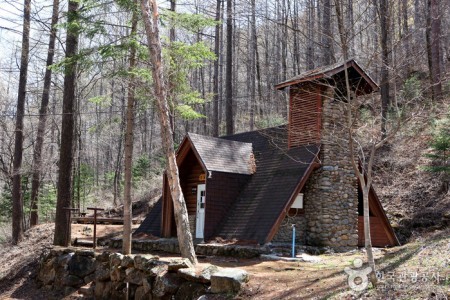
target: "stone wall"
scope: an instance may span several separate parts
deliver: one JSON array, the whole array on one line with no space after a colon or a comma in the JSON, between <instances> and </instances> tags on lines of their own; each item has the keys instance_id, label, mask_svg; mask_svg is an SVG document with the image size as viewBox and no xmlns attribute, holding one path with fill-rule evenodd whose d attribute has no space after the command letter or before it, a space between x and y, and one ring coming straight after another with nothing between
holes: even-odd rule
<instances>
[{"instance_id":1,"label":"stone wall","mask_svg":"<svg viewBox=\"0 0 450 300\"><path fill-rule=\"evenodd\" d=\"M195 268L186 259L161 259L157 256L149 255L123 255L119 253L96 253L92 250L83 250L71 248L54 248L41 256L40 267L37 278L42 287L50 290L61 291L65 296L77 292L88 298L101 299L126 299L128 293L128 299L196 299L203 295L210 294L232 294L239 291L243 283L248 281L248 275L244 270L224 268L206 264Z\"/></svg>"},{"instance_id":2,"label":"stone wall","mask_svg":"<svg viewBox=\"0 0 450 300\"><path fill-rule=\"evenodd\" d=\"M296 244L305 244L306 240L306 230L305 232L307 221L304 215L297 215L295 216L287 216L282 222L278 231L272 240L272 242L277 243L292 243L292 224L296 224Z\"/></svg>"},{"instance_id":3,"label":"stone wall","mask_svg":"<svg viewBox=\"0 0 450 300\"><path fill-rule=\"evenodd\" d=\"M345 125L345 115L346 103L334 99L334 89L328 88L324 94L323 99L322 130L322 145L320 156L322 167L314 172L308 181L304 191L305 197L305 216L307 220L306 233L306 244L316 246L328 246L338 250L342 249L355 248L358 243L358 204L357 180L352 167L348 147L348 134Z\"/></svg>"},{"instance_id":4,"label":"stone wall","mask_svg":"<svg viewBox=\"0 0 450 300\"><path fill-rule=\"evenodd\" d=\"M199 244L195 244L195 251L197 255L216 256L226 256L242 258L251 258L258 257L262 254L266 254L270 253L270 249L268 247L237 245L229 244L211 243L205 244L201 243ZM168 253L173 253L180 254L177 238L171 238L169 239L145 240L132 240L132 249L137 251L148 252L160 251ZM112 238L109 243L109 248L122 249L122 238Z\"/></svg>"}]
</instances>

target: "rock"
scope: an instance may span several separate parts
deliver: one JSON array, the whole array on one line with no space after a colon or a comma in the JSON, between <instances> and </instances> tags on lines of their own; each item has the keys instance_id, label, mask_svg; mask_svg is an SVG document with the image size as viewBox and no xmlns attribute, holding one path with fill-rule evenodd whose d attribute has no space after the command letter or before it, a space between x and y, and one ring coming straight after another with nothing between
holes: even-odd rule
<instances>
[{"instance_id":1,"label":"rock","mask_svg":"<svg viewBox=\"0 0 450 300\"><path fill-rule=\"evenodd\" d=\"M110 265L113 266L120 266L121 264L122 258L123 260L123 255L119 253L114 253L110 255Z\"/></svg>"},{"instance_id":2,"label":"rock","mask_svg":"<svg viewBox=\"0 0 450 300\"><path fill-rule=\"evenodd\" d=\"M120 266L122 267L129 268L134 266L134 261L133 257L129 256L130 255L127 255L123 256Z\"/></svg>"},{"instance_id":3,"label":"rock","mask_svg":"<svg viewBox=\"0 0 450 300\"><path fill-rule=\"evenodd\" d=\"M125 270L125 281L133 284L140 285L141 285L143 280L146 278L145 274L141 271L137 269L133 268L129 268Z\"/></svg>"},{"instance_id":4,"label":"rock","mask_svg":"<svg viewBox=\"0 0 450 300\"><path fill-rule=\"evenodd\" d=\"M191 282L187 281L189 282L184 282L179 288L175 296L175 300L186 300L197 299L203 295L207 293L207 291L206 287L202 284L194 282Z\"/></svg>"},{"instance_id":5,"label":"rock","mask_svg":"<svg viewBox=\"0 0 450 300\"><path fill-rule=\"evenodd\" d=\"M211 276L211 291L214 293L235 293L240 290L243 283L248 282L249 276L247 272L241 269L223 268L216 273Z\"/></svg>"},{"instance_id":6,"label":"rock","mask_svg":"<svg viewBox=\"0 0 450 300\"><path fill-rule=\"evenodd\" d=\"M143 286L139 286L136 290L134 299L137 300L145 300L152 299L152 296L150 292L146 291L144 287Z\"/></svg>"},{"instance_id":7,"label":"rock","mask_svg":"<svg viewBox=\"0 0 450 300\"><path fill-rule=\"evenodd\" d=\"M76 292L77 291L74 287L68 286L67 285L64 289L64 295L70 295Z\"/></svg>"},{"instance_id":8,"label":"rock","mask_svg":"<svg viewBox=\"0 0 450 300\"><path fill-rule=\"evenodd\" d=\"M84 280L77 276L69 274L62 279L62 284L65 286L78 287L84 284Z\"/></svg>"},{"instance_id":9,"label":"rock","mask_svg":"<svg viewBox=\"0 0 450 300\"><path fill-rule=\"evenodd\" d=\"M42 285L47 285L52 284L55 278L55 270L53 267L53 265L54 259L52 259L43 264L43 265L40 269L38 275L38 280L39 280L44 284Z\"/></svg>"},{"instance_id":10,"label":"rock","mask_svg":"<svg viewBox=\"0 0 450 300\"><path fill-rule=\"evenodd\" d=\"M94 258L95 254L95 251L91 249L80 249L82 250L77 250L75 253L75 255L82 256L90 257Z\"/></svg>"},{"instance_id":11,"label":"rock","mask_svg":"<svg viewBox=\"0 0 450 300\"><path fill-rule=\"evenodd\" d=\"M57 266L62 267L67 267L68 263L72 258L74 254L75 253L68 253L57 257L56 260L56 262Z\"/></svg>"},{"instance_id":12,"label":"rock","mask_svg":"<svg viewBox=\"0 0 450 300\"><path fill-rule=\"evenodd\" d=\"M105 263L97 263L97 267L95 273L95 280L98 281L106 281L110 279L110 271L107 264Z\"/></svg>"},{"instance_id":13,"label":"rock","mask_svg":"<svg viewBox=\"0 0 450 300\"><path fill-rule=\"evenodd\" d=\"M96 261L99 262L108 262L110 261L110 257L111 253L107 251L106 251L96 256Z\"/></svg>"},{"instance_id":14,"label":"rock","mask_svg":"<svg viewBox=\"0 0 450 300\"><path fill-rule=\"evenodd\" d=\"M183 282L183 279L182 279L175 274L173 273L167 273L163 276L157 276L154 283L153 282L153 287L152 292L155 297L161 297L175 294Z\"/></svg>"},{"instance_id":15,"label":"rock","mask_svg":"<svg viewBox=\"0 0 450 300\"><path fill-rule=\"evenodd\" d=\"M302 261L306 262L317 263L321 262L321 258L320 258L316 256L309 255L305 253L302 253L302 254L298 256L300 257Z\"/></svg>"},{"instance_id":16,"label":"rock","mask_svg":"<svg viewBox=\"0 0 450 300\"><path fill-rule=\"evenodd\" d=\"M144 271L148 271L155 266L160 264L159 258L158 256L148 255L144 256L140 255L136 255L134 258L134 268Z\"/></svg>"},{"instance_id":17,"label":"rock","mask_svg":"<svg viewBox=\"0 0 450 300\"><path fill-rule=\"evenodd\" d=\"M88 275L83 279L85 284L87 284L94 281L96 276L95 273L95 272L93 273Z\"/></svg>"},{"instance_id":18,"label":"rock","mask_svg":"<svg viewBox=\"0 0 450 300\"><path fill-rule=\"evenodd\" d=\"M85 297L92 298L94 295L94 288L95 288L93 284L91 283L90 283L83 286L78 289L78 293L84 296Z\"/></svg>"},{"instance_id":19,"label":"rock","mask_svg":"<svg viewBox=\"0 0 450 300\"><path fill-rule=\"evenodd\" d=\"M168 265L164 264L160 264L162 265L158 265L150 269L149 272L150 276L162 276L166 273L168 272Z\"/></svg>"},{"instance_id":20,"label":"rock","mask_svg":"<svg viewBox=\"0 0 450 300\"><path fill-rule=\"evenodd\" d=\"M214 274L218 272L221 268L217 266L213 265L209 265L205 267L188 268L180 269L179 268L178 273L181 277L186 279L190 281L204 283L209 283L211 279L212 274Z\"/></svg>"},{"instance_id":21,"label":"rock","mask_svg":"<svg viewBox=\"0 0 450 300\"><path fill-rule=\"evenodd\" d=\"M91 257L84 256L74 255L68 264L68 268L69 274L77 276L83 278L88 275L94 272L95 270L95 260Z\"/></svg>"},{"instance_id":22,"label":"rock","mask_svg":"<svg viewBox=\"0 0 450 300\"><path fill-rule=\"evenodd\" d=\"M109 282L96 282L96 284L94 290L95 299L108 299L111 293L112 282L108 281Z\"/></svg>"},{"instance_id":23,"label":"rock","mask_svg":"<svg viewBox=\"0 0 450 300\"><path fill-rule=\"evenodd\" d=\"M147 279L149 278L144 278L142 281L142 288L143 286L146 294L150 292L152 288L151 283L152 282Z\"/></svg>"},{"instance_id":24,"label":"rock","mask_svg":"<svg viewBox=\"0 0 450 300\"><path fill-rule=\"evenodd\" d=\"M117 282L119 281L123 281L126 275L125 276L125 271L123 268L116 266L115 267L114 266L110 272L110 277L111 281Z\"/></svg>"},{"instance_id":25,"label":"rock","mask_svg":"<svg viewBox=\"0 0 450 300\"><path fill-rule=\"evenodd\" d=\"M181 258L183 259L174 259L167 261L168 265L168 271L171 272L176 272L180 269L185 268L192 268L193 266L191 262L187 259L185 258ZM161 262L166 262L164 261L163 261Z\"/></svg>"}]
</instances>

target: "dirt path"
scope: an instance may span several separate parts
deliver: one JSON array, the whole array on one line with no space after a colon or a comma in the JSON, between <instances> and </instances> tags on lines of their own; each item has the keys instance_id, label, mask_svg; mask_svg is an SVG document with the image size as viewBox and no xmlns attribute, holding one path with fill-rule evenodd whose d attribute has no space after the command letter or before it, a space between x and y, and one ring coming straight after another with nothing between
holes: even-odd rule
<instances>
[{"instance_id":1,"label":"dirt path","mask_svg":"<svg viewBox=\"0 0 450 300\"><path fill-rule=\"evenodd\" d=\"M209 263L224 267L244 268L250 275L250 279L236 299L259 299L263 300L278 299L355 299L355 293L350 290L347 282L348 276L344 271L344 267L352 267L353 261L357 258L364 259L364 251L356 251L348 253L320 255L317 262L306 262L270 261L258 258L252 259L241 259L226 257L212 257L200 258L199 262L203 264ZM357 298L375 299L448 299L450 295L450 239L449 230L400 247L386 250L376 250L376 255L378 270L395 274L408 274L412 271L432 276L429 270L439 271L441 276L446 276L437 284L431 281L410 283L406 286L390 285L388 289L372 289L365 292L361 295L356 294ZM78 299L76 294L63 297L58 292L39 289L34 280L40 254L47 248L51 247L54 227L48 223L32 229L27 232L25 240L17 246L2 244L0 248L0 299ZM100 225L98 229L98 236L113 235L121 235L121 225ZM90 225L74 225L72 229L73 237L86 239L91 237ZM161 256L170 256L163 253L152 253ZM386 278L380 282L386 284ZM119 249L108 249L113 252ZM437 294L440 298L432 297ZM99 251L106 250L100 247Z\"/></svg>"}]
</instances>

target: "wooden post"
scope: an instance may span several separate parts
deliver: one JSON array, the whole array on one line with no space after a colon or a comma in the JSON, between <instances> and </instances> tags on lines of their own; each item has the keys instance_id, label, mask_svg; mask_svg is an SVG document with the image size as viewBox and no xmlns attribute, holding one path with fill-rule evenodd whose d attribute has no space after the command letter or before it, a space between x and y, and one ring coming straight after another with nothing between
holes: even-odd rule
<instances>
[{"instance_id":1,"label":"wooden post","mask_svg":"<svg viewBox=\"0 0 450 300\"><path fill-rule=\"evenodd\" d=\"M87 210L94 210L94 224L93 241L93 249L97 248L96 247L96 231L97 215L97 211L102 211L105 209L99 208L89 208L88 206Z\"/></svg>"},{"instance_id":2,"label":"wooden post","mask_svg":"<svg viewBox=\"0 0 450 300\"><path fill-rule=\"evenodd\" d=\"M66 234L68 241L65 242L65 245L70 246L71 244L71 212L74 211L79 211L79 209L78 208L74 208L66 207L62 209L64 209L68 215L67 220L68 218L67 235Z\"/></svg>"}]
</instances>

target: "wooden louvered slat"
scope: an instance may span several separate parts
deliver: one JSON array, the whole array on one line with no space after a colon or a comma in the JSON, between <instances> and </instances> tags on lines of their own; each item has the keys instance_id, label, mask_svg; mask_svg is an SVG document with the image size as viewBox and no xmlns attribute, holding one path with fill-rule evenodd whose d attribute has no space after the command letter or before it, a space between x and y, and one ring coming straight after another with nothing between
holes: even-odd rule
<instances>
[{"instance_id":1,"label":"wooden louvered slat","mask_svg":"<svg viewBox=\"0 0 450 300\"><path fill-rule=\"evenodd\" d=\"M306 85L301 85L295 89L291 87L290 96L289 125L289 147L294 147L302 145L313 144L320 143L321 106L321 98L319 86L312 84L308 84Z\"/></svg>"}]
</instances>

